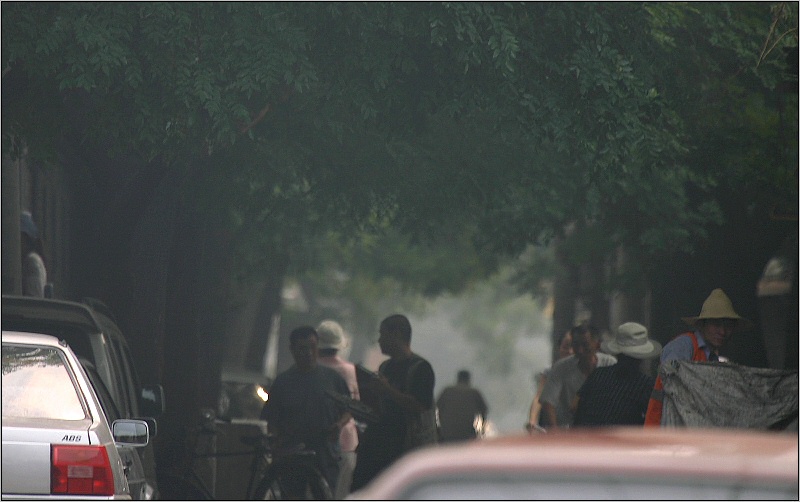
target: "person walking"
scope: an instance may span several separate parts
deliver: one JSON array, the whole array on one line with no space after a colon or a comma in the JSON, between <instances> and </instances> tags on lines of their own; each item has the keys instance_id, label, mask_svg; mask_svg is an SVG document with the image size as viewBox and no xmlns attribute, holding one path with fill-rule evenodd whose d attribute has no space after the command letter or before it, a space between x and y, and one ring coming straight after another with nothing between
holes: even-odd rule
<instances>
[{"instance_id":1,"label":"person walking","mask_svg":"<svg viewBox=\"0 0 800 502\"><path fill-rule=\"evenodd\" d=\"M338 478L340 450L339 443L340 431L351 418L349 412L342 412L337 403L325 394L331 391L346 397L351 394L345 381L334 369L317 364L319 335L312 326L301 326L290 332L290 348L295 364L277 376L270 389L270 395L262 410L261 417L276 436L280 447L290 448L302 445L316 453L320 470L334 492Z\"/></svg>"},{"instance_id":2,"label":"person walking","mask_svg":"<svg viewBox=\"0 0 800 502\"><path fill-rule=\"evenodd\" d=\"M663 347L660 360L661 365L674 360L680 360L700 362L707 361L719 361L724 360L720 353L734 332L748 329L753 323L735 313L731 300L722 289L718 288L712 291L704 302L699 315L681 319L694 329L677 336ZM645 426L661 426L663 406L663 385L660 374L656 379L649 402L645 420Z\"/></svg>"},{"instance_id":3,"label":"person walking","mask_svg":"<svg viewBox=\"0 0 800 502\"><path fill-rule=\"evenodd\" d=\"M358 380L361 395L372 394L380 396L380 419L368 425L359 442L356 465L351 490L355 491L361 488L411 448L419 445L421 440L428 443L435 442L434 396L435 374L429 362L411 350L411 326L407 316L396 314L384 319L380 325L379 345L382 353L390 357L380 365L377 376L364 381Z\"/></svg>"},{"instance_id":4,"label":"person walking","mask_svg":"<svg viewBox=\"0 0 800 502\"><path fill-rule=\"evenodd\" d=\"M628 322L619 326L614 338L601 343L601 349L606 353L617 357L617 363L610 366L600 367L591 372L578 392L578 401L573 426L631 425L643 425L650 395L656 379L641 371L642 360L656 357L661 353L662 347L658 342L649 338L647 329L643 325L633 322Z\"/></svg>"},{"instance_id":5,"label":"person walking","mask_svg":"<svg viewBox=\"0 0 800 502\"><path fill-rule=\"evenodd\" d=\"M341 350L347 347L347 342L343 329L340 324L332 320L324 320L318 325L317 330L319 337L319 353L318 364L333 369L343 378L347 385L350 397L355 400L360 400L355 365L343 359L339 354ZM358 432L355 421L352 416L340 430L339 441L341 452L341 458L339 464L339 475L334 495L337 500L343 500L350 492L353 472L356 464L356 449L358 445Z\"/></svg>"},{"instance_id":6,"label":"person walking","mask_svg":"<svg viewBox=\"0 0 800 502\"><path fill-rule=\"evenodd\" d=\"M467 370L460 370L457 374L457 384L446 387L441 393L436 401L438 409L440 425L440 442L451 442L475 439L477 435L475 423L480 416L480 422L485 423L487 416L488 408L481 392L477 389L471 386L471 373Z\"/></svg>"},{"instance_id":7,"label":"person walking","mask_svg":"<svg viewBox=\"0 0 800 502\"><path fill-rule=\"evenodd\" d=\"M590 373L597 367L609 366L616 363L616 358L610 355L598 351L600 343L598 330L592 326L580 325L571 329L572 339L572 346L574 354L558 361L553 365L541 395L542 411L545 427L568 427L572 425L574 417L575 403L578 391Z\"/></svg>"}]
</instances>

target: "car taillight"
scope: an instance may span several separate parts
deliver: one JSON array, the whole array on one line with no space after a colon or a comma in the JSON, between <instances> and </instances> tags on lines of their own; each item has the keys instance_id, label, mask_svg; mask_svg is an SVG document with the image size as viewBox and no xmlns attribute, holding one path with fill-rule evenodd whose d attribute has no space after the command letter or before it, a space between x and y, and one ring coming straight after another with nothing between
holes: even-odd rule
<instances>
[{"instance_id":1,"label":"car taillight","mask_svg":"<svg viewBox=\"0 0 800 502\"><path fill-rule=\"evenodd\" d=\"M51 445L51 494L87 495L114 495L114 479L107 451L104 446L64 445Z\"/></svg>"}]
</instances>

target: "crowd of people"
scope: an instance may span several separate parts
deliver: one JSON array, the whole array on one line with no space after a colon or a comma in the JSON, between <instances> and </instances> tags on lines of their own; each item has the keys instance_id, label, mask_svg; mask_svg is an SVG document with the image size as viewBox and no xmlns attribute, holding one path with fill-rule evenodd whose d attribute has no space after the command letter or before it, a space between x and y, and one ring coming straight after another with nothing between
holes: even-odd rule
<instances>
[{"instance_id":1,"label":"crowd of people","mask_svg":"<svg viewBox=\"0 0 800 502\"><path fill-rule=\"evenodd\" d=\"M411 350L411 325L406 315L394 314L380 322L378 344L386 357L375 373L345 360L339 353L348 344L341 325L329 319L317 327L301 326L290 332L290 348L295 364L277 377L261 414L284 445L302 444L318 453L320 468L338 500L363 487L406 452L424 445L479 439L488 415L488 406L481 392L472 385L470 371L461 369L453 385L446 386L434 400L435 373L429 361ZM751 324L736 313L730 300L721 289L713 290L696 316L682 318L690 328L663 346L649 336L647 328L636 322L624 322L604 341L596 328L583 322L564 333L558 343L558 356L552 367L538 375L536 392L531 404L526 428L532 433L561 428L614 425L661 426L662 379L651 375L644 364L657 357L662 365L670 361L721 361L720 351L734 332ZM374 412L367 420L357 414L351 403L361 402Z\"/></svg>"}]
</instances>

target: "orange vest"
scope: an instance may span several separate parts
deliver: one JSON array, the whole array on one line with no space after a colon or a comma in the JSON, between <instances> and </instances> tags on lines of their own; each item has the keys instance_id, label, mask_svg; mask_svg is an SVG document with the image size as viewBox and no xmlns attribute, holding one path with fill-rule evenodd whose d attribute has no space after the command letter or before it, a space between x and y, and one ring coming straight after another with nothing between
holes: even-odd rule
<instances>
[{"instance_id":1,"label":"orange vest","mask_svg":"<svg viewBox=\"0 0 800 502\"><path fill-rule=\"evenodd\" d=\"M652 426L660 427L661 423L663 404L663 384L659 372L649 401L644 424L645 427ZM692 361L698 362L707 361L707 357L703 348L700 349L696 335L692 332L688 332L677 336L688 336L692 339L693 348Z\"/></svg>"}]
</instances>

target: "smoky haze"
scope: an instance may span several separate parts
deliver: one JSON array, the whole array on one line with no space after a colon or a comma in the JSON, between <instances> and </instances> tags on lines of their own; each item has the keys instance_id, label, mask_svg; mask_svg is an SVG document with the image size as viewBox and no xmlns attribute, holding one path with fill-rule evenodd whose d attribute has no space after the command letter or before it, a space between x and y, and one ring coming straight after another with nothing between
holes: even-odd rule
<instances>
[{"instance_id":1,"label":"smoky haze","mask_svg":"<svg viewBox=\"0 0 800 502\"><path fill-rule=\"evenodd\" d=\"M463 296L440 298L429 302L422 313L408 314L412 327L412 350L424 357L432 364L436 379L434 396L438 397L444 388L455 383L457 371L468 368L472 375L472 385L482 392L489 408L489 419L499 433L523 432L523 426L527 421L529 408L536 389L534 376L550 366L551 343L549 335L551 323L537 303L527 296L514 299L520 309L530 312L529 318L517 319L504 335L511 347L509 364L504 366L504 372L493 368L489 362L498 358L492 351L500 344L480 343L468 335L469 321L461 318L472 298ZM363 360L365 365L374 370L383 359L376 344L365 352Z\"/></svg>"}]
</instances>

